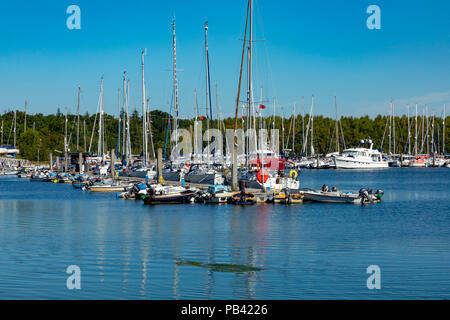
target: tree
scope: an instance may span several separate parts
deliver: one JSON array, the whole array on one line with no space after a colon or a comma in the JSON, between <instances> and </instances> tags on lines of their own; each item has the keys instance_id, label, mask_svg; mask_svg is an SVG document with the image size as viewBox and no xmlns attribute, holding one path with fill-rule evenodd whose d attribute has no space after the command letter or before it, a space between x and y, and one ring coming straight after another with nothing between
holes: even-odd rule
<instances>
[{"instance_id":1,"label":"tree","mask_svg":"<svg viewBox=\"0 0 450 320\"><path fill-rule=\"evenodd\" d=\"M40 140L39 135L35 130L31 129L27 129L24 133L21 134L18 140L18 146L22 157L26 159L33 160L37 160L37 157L39 145Z\"/></svg>"}]
</instances>

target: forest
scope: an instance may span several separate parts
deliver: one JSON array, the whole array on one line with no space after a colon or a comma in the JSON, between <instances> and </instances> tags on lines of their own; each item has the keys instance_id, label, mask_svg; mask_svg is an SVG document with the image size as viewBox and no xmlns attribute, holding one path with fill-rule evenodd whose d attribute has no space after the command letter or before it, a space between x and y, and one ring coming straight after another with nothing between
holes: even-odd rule
<instances>
[{"instance_id":1,"label":"forest","mask_svg":"<svg viewBox=\"0 0 450 320\"><path fill-rule=\"evenodd\" d=\"M389 121L389 115L379 115L373 119L367 116L359 117L341 117L337 131L335 119L319 115L313 117L313 142L315 153L324 154L336 151L336 131L338 132L340 152L345 147L353 146L363 139L372 139L376 148L388 153ZM36 114L26 114L21 111L16 111L16 145L20 150L20 157L26 159L34 161L47 161L51 152L54 157L63 155L64 151L65 122L66 116L58 108L56 114L44 115L40 113ZM418 145L419 153L432 153L432 136L434 137L436 152L441 153L450 151L450 117L446 116L445 129L443 131L443 118L434 117L434 128L432 117L428 117L428 122L420 115L417 119ZM261 119L264 128L272 128L274 123L279 130L280 142L280 148L294 150L294 156L302 153L303 137L306 133L309 116L298 115L294 118L268 117ZM71 114L67 115L67 127L68 144L70 151L81 151L95 153L97 149L98 133L98 120L94 131L93 129L97 114L85 114L80 116L79 139L79 147L76 146L77 136L77 115ZM408 148L413 152L416 121L414 117L409 118L410 139L408 144L408 119L406 115L393 117L395 128L395 133L392 125L392 140L391 153L408 154ZM150 111L151 118L151 130L155 149L164 147L172 119L168 113L158 110ZM134 110L130 116L130 130L132 153L138 155L142 152L142 119L138 111ZM119 129L119 118L104 114L105 142L108 150L117 149ZM1 128L1 145L14 145L14 111L9 110L0 116ZM194 119L179 119L179 127L192 130ZM221 123L221 128L230 129L234 128L235 118L224 118ZM245 122L239 117L238 128L246 126ZM218 121L214 120L209 123L217 129ZM443 132L445 132L445 150L442 146ZM202 117L203 124L202 129L206 130L206 119ZM394 136L396 142L394 151L393 146ZM426 138L428 124L428 145ZM295 121L295 129L291 129ZM260 118L256 122L259 126ZM308 144L308 153L311 148ZM422 136L424 143L422 148Z\"/></svg>"}]
</instances>

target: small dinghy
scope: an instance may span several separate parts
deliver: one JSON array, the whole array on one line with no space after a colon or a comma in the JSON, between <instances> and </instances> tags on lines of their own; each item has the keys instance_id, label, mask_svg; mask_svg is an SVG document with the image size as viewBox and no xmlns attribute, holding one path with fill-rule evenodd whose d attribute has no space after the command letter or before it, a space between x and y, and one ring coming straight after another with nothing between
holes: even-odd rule
<instances>
[{"instance_id":1,"label":"small dinghy","mask_svg":"<svg viewBox=\"0 0 450 320\"><path fill-rule=\"evenodd\" d=\"M287 191L289 190L284 190L284 191L274 194L274 195L271 202L275 204L302 204L303 202L304 194L301 193L297 191L293 192Z\"/></svg>"},{"instance_id":2,"label":"small dinghy","mask_svg":"<svg viewBox=\"0 0 450 320\"><path fill-rule=\"evenodd\" d=\"M106 180L104 184L94 184L90 186L88 186L88 189L92 192L124 192L126 188L127 187L131 185L129 184L124 184L120 182L106 183Z\"/></svg>"},{"instance_id":3,"label":"small dinghy","mask_svg":"<svg viewBox=\"0 0 450 320\"><path fill-rule=\"evenodd\" d=\"M237 192L233 194L231 198L231 202L236 205L252 205L256 203L256 199L254 194L249 192L241 191L242 192Z\"/></svg>"}]
</instances>

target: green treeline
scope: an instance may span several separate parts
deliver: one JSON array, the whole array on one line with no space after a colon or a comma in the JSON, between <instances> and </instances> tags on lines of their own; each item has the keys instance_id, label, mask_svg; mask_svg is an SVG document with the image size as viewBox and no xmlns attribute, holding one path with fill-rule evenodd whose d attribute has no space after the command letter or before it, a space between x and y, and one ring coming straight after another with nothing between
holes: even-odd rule
<instances>
[{"instance_id":1,"label":"green treeline","mask_svg":"<svg viewBox=\"0 0 450 320\"><path fill-rule=\"evenodd\" d=\"M16 111L16 146L20 149L22 158L34 161L38 160L47 161L51 152L55 156L62 155L64 149L65 115L59 111L55 114L48 115L38 114L26 115L26 129L24 133L25 117L24 112ZM352 146L362 139L369 138L373 140L375 148L380 148L384 135L383 150L388 152L389 137L388 116L379 115L373 119L366 116L358 118L352 117L342 117L338 131L341 152L343 147L342 133L346 147ZM68 137L68 143L70 151L89 151L89 145L91 153L96 153L98 140L98 119L93 133L93 128L96 115L80 114L79 147L76 147L77 127L77 115L68 115L67 127ZM287 118L275 117L275 128L279 128L280 148L292 149L292 144L297 155L302 153L303 134L306 130L309 119L308 115L304 118L299 114L295 119L295 140L292 142L292 133L293 117ZM313 127L313 140L315 152L322 154L334 152L336 147L336 124L334 119L321 116L314 116ZM152 122L152 131L155 150L159 148L164 148L168 129L171 125L168 113L158 110L150 111ZM408 153L408 122L407 115L394 117L395 129L396 153ZM142 119L136 109L130 116L131 145L133 154L140 155L142 147ZM105 138L108 150L117 149L119 122L117 117L104 114ZM10 111L0 116L1 138L0 144L7 144L12 145L14 141L14 112ZM443 119L436 117L434 121L434 139L437 151L442 152ZM425 136L427 124L422 117L418 117L418 148L420 152L422 145L422 125ZM432 118L428 117L428 151L425 137L422 153L431 152ZM446 117L445 140L445 151L450 152L450 117ZM410 120L410 141L411 153L414 149L415 120L413 116ZM195 119L180 119L179 124L180 128L192 129ZM234 129L234 118L225 118L220 128ZM263 128L273 128L273 117L262 118ZM238 128L247 126L242 120L238 118ZM206 130L206 119L204 119L202 128ZM217 119L211 123L217 129ZM255 120L259 128L260 119ZM391 149L393 153L393 131ZM170 132L167 141L170 141ZM308 144L308 153L311 148Z\"/></svg>"}]
</instances>

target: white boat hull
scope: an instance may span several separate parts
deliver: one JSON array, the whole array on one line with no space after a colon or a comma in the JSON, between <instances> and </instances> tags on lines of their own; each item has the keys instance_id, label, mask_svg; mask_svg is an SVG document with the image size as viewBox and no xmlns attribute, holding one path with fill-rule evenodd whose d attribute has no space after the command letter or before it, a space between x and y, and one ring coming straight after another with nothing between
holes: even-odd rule
<instances>
[{"instance_id":1,"label":"white boat hull","mask_svg":"<svg viewBox=\"0 0 450 320\"><path fill-rule=\"evenodd\" d=\"M344 194L340 192L322 192L308 191L304 191L304 201L311 201L327 203L348 203L361 204L361 196L354 194Z\"/></svg>"},{"instance_id":2,"label":"white boat hull","mask_svg":"<svg viewBox=\"0 0 450 320\"><path fill-rule=\"evenodd\" d=\"M336 156L335 158L334 156L334 161L336 169L378 169L389 168L388 162L384 161L370 161L361 159L361 160L348 157Z\"/></svg>"}]
</instances>

